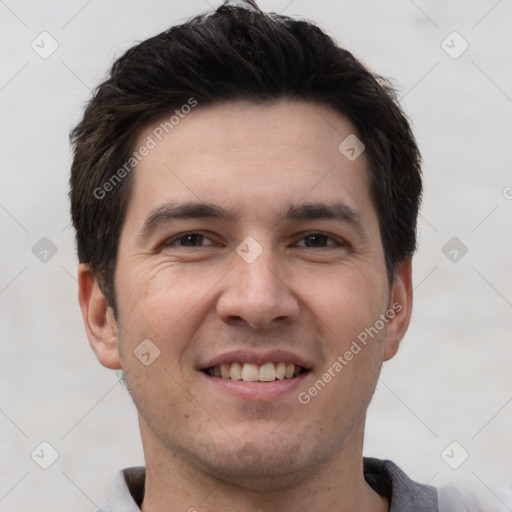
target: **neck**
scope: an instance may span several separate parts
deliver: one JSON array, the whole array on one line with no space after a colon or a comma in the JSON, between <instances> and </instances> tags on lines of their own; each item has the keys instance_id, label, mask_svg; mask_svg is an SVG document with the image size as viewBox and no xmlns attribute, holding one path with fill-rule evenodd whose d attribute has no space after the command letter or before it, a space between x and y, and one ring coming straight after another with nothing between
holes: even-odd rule
<instances>
[{"instance_id":1,"label":"neck","mask_svg":"<svg viewBox=\"0 0 512 512\"><path fill-rule=\"evenodd\" d=\"M323 512L335 510L342 512L357 510L363 512L386 512L388 508L387 500L378 494L366 483L363 473L362 445L364 425L347 442L338 455L319 470L307 471L291 479L274 478L263 488L260 484L256 487L250 482L243 483L231 481L227 478L220 479L211 473L201 470L197 464L163 447L154 439L149 436L146 428L141 427L146 464L146 477L144 501L141 507L142 512L200 512L204 511L213 512L239 511L246 512L261 512L271 510L280 510L284 512L295 512L299 509Z\"/></svg>"}]
</instances>

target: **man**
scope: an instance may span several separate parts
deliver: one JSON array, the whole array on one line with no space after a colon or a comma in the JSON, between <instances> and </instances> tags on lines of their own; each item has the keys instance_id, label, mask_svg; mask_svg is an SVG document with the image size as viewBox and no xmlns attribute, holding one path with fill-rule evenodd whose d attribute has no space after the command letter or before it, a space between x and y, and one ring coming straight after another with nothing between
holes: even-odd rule
<instances>
[{"instance_id":1,"label":"man","mask_svg":"<svg viewBox=\"0 0 512 512\"><path fill-rule=\"evenodd\" d=\"M99 361L108 368L121 369L138 411L146 468L130 468L117 474L107 509L113 512L201 510L438 511L438 493L434 488L414 483L392 462L362 457L365 417L383 362L395 355L408 326L412 308L411 259L415 249L416 223L421 193L420 155L408 123L390 87L313 24L259 11L253 1L241 5L226 5L138 44L116 61L107 80L98 87L72 137L74 152L71 180L72 213L79 258L79 300L89 341Z\"/></svg>"}]
</instances>

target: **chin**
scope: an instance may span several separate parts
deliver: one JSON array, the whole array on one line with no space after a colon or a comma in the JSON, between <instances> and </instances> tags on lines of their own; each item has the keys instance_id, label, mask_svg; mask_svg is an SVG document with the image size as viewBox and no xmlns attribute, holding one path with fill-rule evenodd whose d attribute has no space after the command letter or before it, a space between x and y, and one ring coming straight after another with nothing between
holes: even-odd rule
<instances>
[{"instance_id":1,"label":"chin","mask_svg":"<svg viewBox=\"0 0 512 512\"><path fill-rule=\"evenodd\" d=\"M197 460L205 473L216 479L232 485L236 485L257 492L269 492L297 485L311 478L311 473L317 473L335 451L330 448L307 447L298 439L293 442L290 438L282 440L257 439L248 435L246 443L233 443L229 446L225 445L207 448Z\"/></svg>"}]
</instances>

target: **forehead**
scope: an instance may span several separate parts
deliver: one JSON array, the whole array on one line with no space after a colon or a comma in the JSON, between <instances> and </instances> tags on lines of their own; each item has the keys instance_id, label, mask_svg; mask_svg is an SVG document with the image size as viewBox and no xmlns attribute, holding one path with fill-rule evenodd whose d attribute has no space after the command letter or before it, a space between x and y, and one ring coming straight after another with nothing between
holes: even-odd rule
<instances>
[{"instance_id":1,"label":"forehead","mask_svg":"<svg viewBox=\"0 0 512 512\"><path fill-rule=\"evenodd\" d=\"M146 128L137 141L136 147L151 146L150 152L135 167L133 188L127 218L136 221L160 206L181 200L217 203L233 210L239 218L243 211L253 218L274 217L286 205L294 205L300 200L311 202L342 202L355 210L373 209L369 196L365 154L350 160L340 149L340 144L356 135L356 130L348 119L328 106L313 103L282 100L274 103L262 104L235 102L205 107L198 105L188 113L177 116L170 122L170 116Z\"/></svg>"}]
</instances>

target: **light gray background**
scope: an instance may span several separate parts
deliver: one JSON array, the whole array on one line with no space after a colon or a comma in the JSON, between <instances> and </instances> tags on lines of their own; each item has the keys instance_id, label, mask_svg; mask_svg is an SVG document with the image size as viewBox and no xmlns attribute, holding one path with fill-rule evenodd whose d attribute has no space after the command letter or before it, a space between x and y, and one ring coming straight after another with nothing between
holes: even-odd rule
<instances>
[{"instance_id":1,"label":"light gray background","mask_svg":"<svg viewBox=\"0 0 512 512\"><path fill-rule=\"evenodd\" d=\"M397 357L386 365L369 413L365 454L395 460L412 478L434 485L463 478L494 501L498 486L512 484L511 259L512 190L511 161L512 105L512 1L452 1L268 1L261 1L262 8L313 19L378 73L394 79L414 128L424 159L425 196L419 227L419 249L414 263L415 300L412 324ZM70 156L67 133L79 119L83 105L116 56L136 42L208 8L207 1L48 1L0 0L0 49L1 159L0 220L1 224L0 313L2 340L0 363L0 511L92 511L106 500L114 473L121 468L143 463L135 411L115 372L100 367L89 347L78 307L73 231L69 226L67 191ZM56 462L44 471L29 456L45 440L59 452ZM468 50L453 60L440 45L455 30L470 44ZM60 44L57 50L45 60L30 47L45 30ZM41 237L48 237L59 251L44 264L31 251ZM452 263L441 249L454 236L464 243L469 252ZM454 466L467 450L469 457L458 469L452 469L440 455L453 440L459 443L447 458ZM462 41L450 37L446 43L458 50Z\"/></svg>"}]
</instances>

